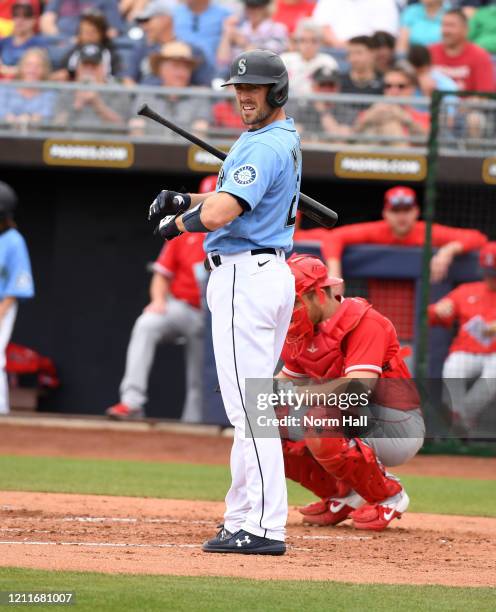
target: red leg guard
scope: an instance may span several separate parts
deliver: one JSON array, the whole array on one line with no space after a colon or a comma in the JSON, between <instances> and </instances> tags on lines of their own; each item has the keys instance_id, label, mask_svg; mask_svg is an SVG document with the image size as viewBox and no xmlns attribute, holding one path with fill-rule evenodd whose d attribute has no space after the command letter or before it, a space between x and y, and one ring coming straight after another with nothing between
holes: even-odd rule
<instances>
[{"instance_id":1,"label":"red leg guard","mask_svg":"<svg viewBox=\"0 0 496 612\"><path fill-rule=\"evenodd\" d=\"M380 502L399 493L402 489L401 485L395 480L388 477L377 461L374 451L358 438L350 440L343 437L326 438L310 437L305 440L308 447L317 461L326 471L337 479L345 483L370 503Z\"/></svg>"},{"instance_id":2,"label":"red leg guard","mask_svg":"<svg viewBox=\"0 0 496 612\"><path fill-rule=\"evenodd\" d=\"M282 443L286 477L290 478L309 490L319 497L324 498L345 496L349 491L349 486L343 482L338 481L319 464L308 450L304 441L295 442L283 439Z\"/></svg>"}]
</instances>

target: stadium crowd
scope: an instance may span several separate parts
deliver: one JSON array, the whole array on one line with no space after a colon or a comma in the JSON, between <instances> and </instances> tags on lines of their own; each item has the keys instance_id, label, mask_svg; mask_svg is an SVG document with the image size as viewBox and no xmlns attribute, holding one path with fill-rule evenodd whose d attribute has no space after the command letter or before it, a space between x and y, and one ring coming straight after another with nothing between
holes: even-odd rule
<instances>
[{"instance_id":1,"label":"stadium crowd","mask_svg":"<svg viewBox=\"0 0 496 612\"><path fill-rule=\"evenodd\" d=\"M138 85L180 88L207 88L214 92L226 77L232 58L245 49L266 48L281 54L290 75L292 102L290 109L305 138L334 141L386 136L401 145L427 133L430 120L426 105L395 103L387 98L429 96L434 89L482 91L495 91L496 0L316 0L119 0L0 0L0 122L16 126L49 123L84 129L102 123L139 135L157 129L136 119L135 111L142 98ZM181 96L164 92L153 103L176 121L198 129L241 130L231 99L205 98L213 103L199 105L193 95ZM91 91L91 87L61 92L33 87L2 87L2 81L58 82L67 81L89 85L121 84L129 87L129 95ZM462 115L452 126L468 127L476 137L490 127L476 115L465 112L455 97L450 112ZM342 104L299 96L315 93L356 95L357 103ZM376 104L362 96L384 96Z\"/></svg>"}]
</instances>

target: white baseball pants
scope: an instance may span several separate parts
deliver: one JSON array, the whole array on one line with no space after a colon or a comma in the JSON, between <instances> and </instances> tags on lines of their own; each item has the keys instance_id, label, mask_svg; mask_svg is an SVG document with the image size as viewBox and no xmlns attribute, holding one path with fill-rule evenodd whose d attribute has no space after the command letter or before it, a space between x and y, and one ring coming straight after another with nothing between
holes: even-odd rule
<instances>
[{"instance_id":1,"label":"white baseball pants","mask_svg":"<svg viewBox=\"0 0 496 612\"><path fill-rule=\"evenodd\" d=\"M9 397L8 378L5 370L6 364L6 349L11 337L16 318L18 307L17 303L14 303L7 311L0 323L0 414L7 414L9 411Z\"/></svg>"},{"instance_id":2,"label":"white baseball pants","mask_svg":"<svg viewBox=\"0 0 496 612\"><path fill-rule=\"evenodd\" d=\"M462 422L468 427L473 427L478 416L490 403L496 401L496 353L486 354L477 354L460 351L450 353L443 366L443 378L450 396L450 401L453 411L457 413ZM478 379L471 385L473 379Z\"/></svg>"},{"instance_id":3,"label":"white baseball pants","mask_svg":"<svg viewBox=\"0 0 496 612\"><path fill-rule=\"evenodd\" d=\"M245 378L272 378L281 352L291 317L295 298L294 279L285 261L283 253L254 255L248 252L229 256L222 256L222 264L211 272L207 290L207 302L212 315L212 328L213 344L219 383L227 416L235 430L230 462L232 483L226 497L225 528L233 533L241 529L258 536L284 541L288 509L283 457L280 438L257 438L249 436L252 425L247 417L245 402Z\"/></svg>"}]
</instances>

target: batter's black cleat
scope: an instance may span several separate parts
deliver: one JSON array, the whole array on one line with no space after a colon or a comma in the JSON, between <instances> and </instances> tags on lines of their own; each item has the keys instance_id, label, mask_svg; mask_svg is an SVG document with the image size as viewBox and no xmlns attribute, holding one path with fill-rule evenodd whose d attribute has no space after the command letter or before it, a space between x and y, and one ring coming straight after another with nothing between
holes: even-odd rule
<instances>
[{"instance_id":1,"label":"batter's black cleat","mask_svg":"<svg viewBox=\"0 0 496 612\"><path fill-rule=\"evenodd\" d=\"M225 528L223 524L217 526L220 528L220 529L216 536L209 541L205 542L204 546L214 546L219 544L231 538L233 534Z\"/></svg>"},{"instance_id":2,"label":"batter's black cleat","mask_svg":"<svg viewBox=\"0 0 496 612\"><path fill-rule=\"evenodd\" d=\"M253 554L268 555L283 555L286 551L286 546L284 542L258 536L251 534L244 530L240 530L226 539L220 540L217 538L204 543L202 548L204 552L223 553Z\"/></svg>"}]
</instances>

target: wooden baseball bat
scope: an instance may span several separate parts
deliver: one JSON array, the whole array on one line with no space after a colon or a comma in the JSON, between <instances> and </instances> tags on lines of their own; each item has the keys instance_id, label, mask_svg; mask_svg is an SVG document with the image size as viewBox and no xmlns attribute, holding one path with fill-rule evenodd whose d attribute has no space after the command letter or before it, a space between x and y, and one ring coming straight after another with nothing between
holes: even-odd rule
<instances>
[{"instance_id":1,"label":"wooden baseball bat","mask_svg":"<svg viewBox=\"0 0 496 612\"><path fill-rule=\"evenodd\" d=\"M136 114L147 117L168 128L223 161L227 157L226 153L180 127L157 113L145 103ZM336 212L310 197L300 192L299 203L299 208L304 215L325 228L331 228L335 226L338 220L338 216Z\"/></svg>"}]
</instances>

